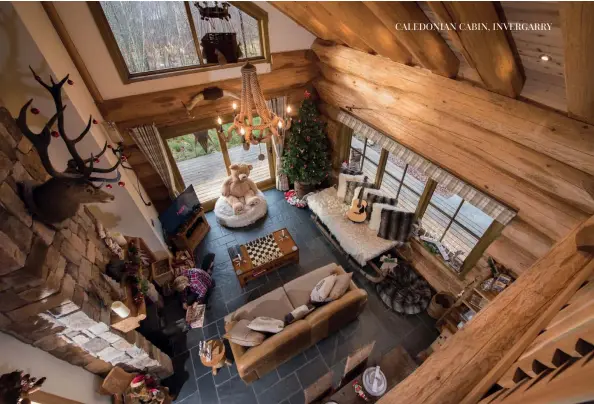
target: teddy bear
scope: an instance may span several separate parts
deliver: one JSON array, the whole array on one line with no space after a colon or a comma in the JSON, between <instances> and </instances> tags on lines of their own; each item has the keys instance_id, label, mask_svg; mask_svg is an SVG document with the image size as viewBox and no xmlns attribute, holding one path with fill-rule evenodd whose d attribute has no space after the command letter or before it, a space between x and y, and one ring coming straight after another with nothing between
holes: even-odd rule
<instances>
[{"instance_id":1,"label":"teddy bear","mask_svg":"<svg viewBox=\"0 0 594 404\"><path fill-rule=\"evenodd\" d=\"M245 208L245 206L254 206L260 202L260 198L257 196L258 190L257 186L249 177L250 172L254 166L240 162L239 164L231 164L229 167L231 174L223 183L221 193L233 210L236 215L241 214Z\"/></svg>"}]
</instances>

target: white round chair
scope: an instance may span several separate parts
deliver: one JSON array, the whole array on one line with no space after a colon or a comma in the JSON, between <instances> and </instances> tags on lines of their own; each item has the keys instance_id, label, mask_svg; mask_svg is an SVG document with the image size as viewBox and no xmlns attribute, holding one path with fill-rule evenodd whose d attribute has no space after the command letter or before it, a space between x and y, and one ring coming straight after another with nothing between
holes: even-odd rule
<instances>
[{"instance_id":1,"label":"white round chair","mask_svg":"<svg viewBox=\"0 0 594 404\"><path fill-rule=\"evenodd\" d=\"M224 197L219 197L215 205L214 212L218 222L225 227L234 228L244 227L256 222L259 219L265 216L267 212L267 203L263 193L259 190L257 196L261 199L260 203L253 206L246 206L243 212L238 215L234 213L233 208L229 205Z\"/></svg>"}]
</instances>

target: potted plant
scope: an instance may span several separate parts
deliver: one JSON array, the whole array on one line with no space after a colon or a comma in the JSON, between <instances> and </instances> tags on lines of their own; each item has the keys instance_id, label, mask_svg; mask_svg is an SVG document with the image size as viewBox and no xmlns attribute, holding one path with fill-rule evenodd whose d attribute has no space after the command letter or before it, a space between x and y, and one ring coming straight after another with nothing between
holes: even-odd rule
<instances>
[{"instance_id":1,"label":"potted plant","mask_svg":"<svg viewBox=\"0 0 594 404\"><path fill-rule=\"evenodd\" d=\"M298 118L292 122L291 133L283 160L283 171L294 184L295 190L298 198L302 198L328 177L331 166L326 128L326 124L321 120L316 106L309 92L305 90L305 98L299 110Z\"/></svg>"}]
</instances>

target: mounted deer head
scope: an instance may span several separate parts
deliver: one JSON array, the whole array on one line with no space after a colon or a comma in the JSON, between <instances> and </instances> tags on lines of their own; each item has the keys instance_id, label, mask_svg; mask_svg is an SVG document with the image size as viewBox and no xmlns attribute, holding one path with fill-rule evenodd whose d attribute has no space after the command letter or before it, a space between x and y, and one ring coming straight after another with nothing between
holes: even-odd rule
<instances>
[{"instance_id":1,"label":"mounted deer head","mask_svg":"<svg viewBox=\"0 0 594 404\"><path fill-rule=\"evenodd\" d=\"M76 146L89 132L93 120L91 116L85 128L75 139L69 137L65 134L63 113L66 107L63 103L61 90L63 86L68 80L68 75L56 84L50 76L51 85L47 84L30 68L35 78L51 95L56 107L56 112L48 121L40 133L35 133L30 130L27 124L27 111L33 100L29 100L21 109L16 122L20 130L34 146L47 173L52 177L44 183L39 185L28 182L18 183L21 195L31 213L47 224L53 226L75 215L82 203L105 203L113 200L114 196L102 190L100 186L106 183L114 183L120 181L120 173L118 168L122 163L121 148L111 149L118 159L116 164L109 168L94 168L94 162L106 152L108 148L107 141L99 154L83 159L76 150ZM48 153L48 148L52 138L51 128L57 121L57 135L65 144L72 158L68 161L66 169L62 172L56 170L51 163ZM117 171L114 178L106 178L95 175Z\"/></svg>"}]
</instances>

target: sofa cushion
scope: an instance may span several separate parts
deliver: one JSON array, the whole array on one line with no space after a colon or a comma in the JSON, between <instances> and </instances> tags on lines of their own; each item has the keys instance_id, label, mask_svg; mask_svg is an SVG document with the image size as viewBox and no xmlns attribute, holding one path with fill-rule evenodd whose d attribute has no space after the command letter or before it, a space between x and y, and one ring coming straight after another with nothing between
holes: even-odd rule
<instances>
[{"instance_id":1,"label":"sofa cushion","mask_svg":"<svg viewBox=\"0 0 594 404\"><path fill-rule=\"evenodd\" d=\"M283 287L290 302L295 307L307 304L310 300L310 295L313 289L320 280L332 274L338 274L338 266L334 263L332 263L308 273L290 282L286 283ZM288 311L289 313L292 309Z\"/></svg>"},{"instance_id":2,"label":"sofa cushion","mask_svg":"<svg viewBox=\"0 0 594 404\"><path fill-rule=\"evenodd\" d=\"M259 345L263 342L266 337L263 333L252 330L247 326L251 323L247 320L240 320L234 324L234 325L223 337L227 339L232 342L241 346L250 347Z\"/></svg>"},{"instance_id":3,"label":"sofa cushion","mask_svg":"<svg viewBox=\"0 0 594 404\"><path fill-rule=\"evenodd\" d=\"M250 302L249 302L234 312L231 320L238 321L242 319L251 321L257 317L269 317L280 320L284 320L285 315L293 310L295 306L293 306L287 296L282 286Z\"/></svg>"}]
</instances>

